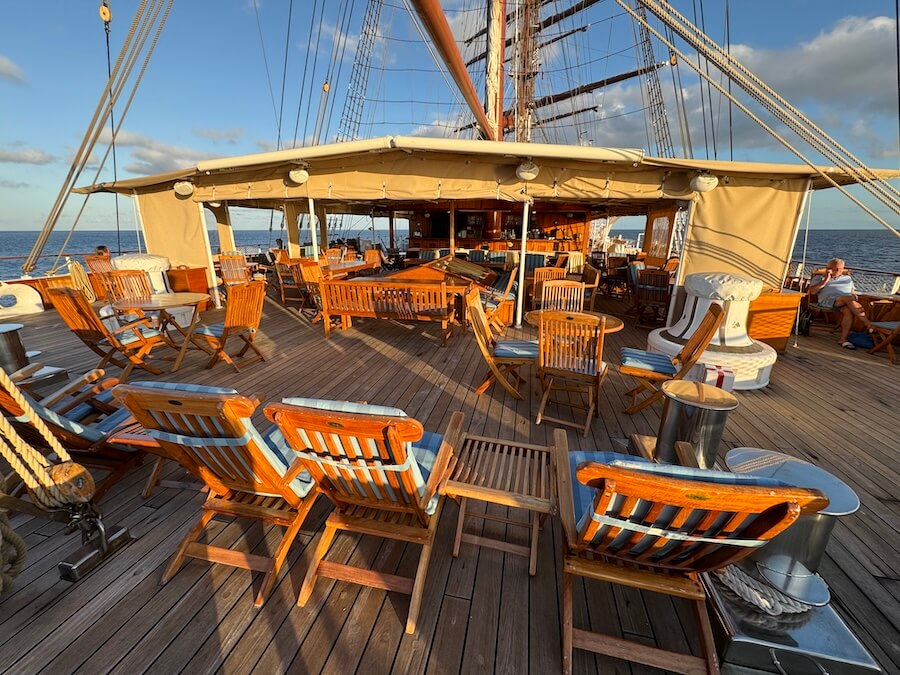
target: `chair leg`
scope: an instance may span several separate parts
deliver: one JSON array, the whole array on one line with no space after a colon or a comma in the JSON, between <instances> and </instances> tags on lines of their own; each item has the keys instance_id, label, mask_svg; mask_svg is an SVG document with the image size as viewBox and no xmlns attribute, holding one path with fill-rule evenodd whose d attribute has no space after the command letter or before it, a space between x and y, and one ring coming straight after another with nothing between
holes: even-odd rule
<instances>
[{"instance_id":1,"label":"chair leg","mask_svg":"<svg viewBox=\"0 0 900 675\"><path fill-rule=\"evenodd\" d=\"M553 378L548 378L547 382L544 386L544 393L542 397L536 417L536 424L540 425L541 423L545 407L549 399L552 388Z\"/></svg>"},{"instance_id":2,"label":"chair leg","mask_svg":"<svg viewBox=\"0 0 900 675\"><path fill-rule=\"evenodd\" d=\"M152 494L156 486L159 482L161 472L165 459L161 457L158 457L155 462L142 494L143 499L149 498Z\"/></svg>"},{"instance_id":3,"label":"chair leg","mask_svg":"<svg viewBox=\"0 0 900 675\"><path fill-rule=\"evenodd\" d=\"M573 633L573 580L571 574L563 572L562 599L562 651L563 657L562 670L564 675L571 675L572 669Z\"/></svg>"},{"instance_id":4,"label":"chair leg","mask_svg":"<svg viewBox=\"0 0 900 675\"><path fill-rule=\"evenodd\" d=\"M272 568L265 574L259 591L254 602L255 607L261 607L270 591L280 571L288 552L296 537L315 499L315 492L305 498L300 508L292 521L285 531L280 543L272 557L273 561Z\"/></svg>"},{"instance_id":5,"label":"chair leg","mask_svg":"<svg viewBox=\"0 0 900 675\"><path fill-rule=\"evenodd\" d=\"M315 550L300 591L297 603L298 606L305 606L312 592L318 573L319 564L326 554L337 533L337 528L326 522L326 528Z\"/></svg>"},{"instance_id":6,"label":"chair leg","mask_svg":"<svg viewBox=\"0 0 900 675\"><path fill-rule=\"evenodd\" d=\"M529 563L529 575L533 577L536 573L538 546L538 539L540 530L542 514L534 512L529 512L531 520L531 537Z\"/></svg>"},{"instance_id":7,"label":"chair leg","mask_svg":"<svg viewBox=\"0 0 900 675\"><path fill-rule=\"evenodd\" d=\"M408 635L415 633L417 620L420 609L424 587L436 532L444 498L440 498L434 513L430 518L427 543L423 544L413 586L408 617L405 631Z\"/></svg>"},{"instance_id":8,"label":"chair leg","mask_svg":"<svg viewBox=\"0 0 900 675\"><path fill-rule=\"evenodd\" d=\"M456 534L455 536L452 555L454 558L458 556L462 537L464 529L464 524L467 505L467 497L461 497L459 505L459 512L457 522Z\"/></svg>"},{"instance_id":9,"label":"chair leg","mask_svg":"<svg viewBox=\"0 0 900 675\"><path fill-rule=\"evenodd\" d=\"M163 574L161 584L168 582L178 571L183 563L189 545L197 539L207 524L215 514L212 510L204 509L195 524L188 533L184 537Z\"/></svg>"},{"instance_id":10,"label":"chair leg","mask_svg":"<svg viewBox=\"0 0 900 675\"><path fill-rule=\"evenodd\" d=\"M705 659L707 673L716 675L720 672L715 644L712 630L705 602L704 600L699 600L691 603L693 611L699 627L699 632L701 652L701 658Z\"/></svg>"}]
</instances>

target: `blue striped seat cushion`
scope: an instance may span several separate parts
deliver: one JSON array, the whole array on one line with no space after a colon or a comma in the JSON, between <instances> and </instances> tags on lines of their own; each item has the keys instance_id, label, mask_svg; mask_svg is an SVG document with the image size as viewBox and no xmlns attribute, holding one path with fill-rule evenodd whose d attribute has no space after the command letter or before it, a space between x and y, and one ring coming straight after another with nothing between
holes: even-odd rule
<instances>
[{"instance_id":1,"label":"blue striped seat cushion","mask_svg":"<svg viewBox=\"0 0 900 675\"><path fill-rule=\"evenodd\" d=\"M496 343L494 351L494 356L500 358L538 358L538 345L537 341L516 340L504 340Z\"/></svg>"},{"instance_id":2,"label":"blue striped seat cushion","mask_svg":"<svg viewBox=\"0 0 900 675\"><path fill-rule=\"evenodd\" d=\"M214 324L209 326L205 325L198 326L195 330L195 334L205 335L217 338L221 338L225 329L224 323L217 324Z\"/></svg>"},{"instance_id":3,"label":"blue striped seat cushion","mask_svg":"<svg viewBox=\"0 0 900 675\"><path fill-rule=\"evenodd\" d=\"M900 328L900 321L888 321L886 322L873 322L873 325L884 330L892 331Z\"/></svg>"},{"instance_id":4,"label":"blue striped seat cushion","mask_svg":"<svg viewBox=\"0 0 900 675\"><path fill-rule=\"evenodd\" d=\"M139 337L135 334L134 330L119 332L116 337L121 344L126 345L133 343L139 340ZM160 331L142 326L137 329L144 338L152 338L160 335ZM99 342L105 345L109 344L108 339L104 339Z\"/></svg>"},{"instance_id":5,"label":"blue striped seat cushion","mask_svg":"<svg viewBox=\"0 0 900 675\"><path fill-rule=\"evenodd\" d=\"M409 465L411 476L420 496L425 493L426 485L443 441L442 435L426 431L422 438L412 443L407 443L406 452L413 460ZM385 406L365 404L353 402L294 397L281 400L284 404L329 411L395 417L409 417L401 409ZM425 508L425 513L434 514L440 496L436 493ZM391 493L391 498L397 499L389 484L387 488ZM297 429L302 439L306 434L305 430ZM300 452L306 448L296 448Z\"/></svg>"},{"instance_id":6,"label":"blue striped seat cushion","mask_svg":"<svg viewBox=\"0 0 900 675\"><path fill-rule=\"evenodd\" d=\"M667 292L669 287L663 286L656 286L641 284L637 284L636 288L647 290L658 291L663 291Z\"/></svg>"},{"instance_id":7,"label":"blue striped seat cushion","mask_svg":"<svg viewBox=\"0 0 900 675\"><path fill-rule=\"evenodd\" d=\"M279 429L274 425L264 434L259 433L250 418L240 418L245 432L245 439L234 439L234 446L243 445L248 437L259 448L262 455L280 476L284 476L293 460L293 454ZM225 395L238 395L237 391L231 388L215 387L184 383L140 381L131 385L150 390L160 390L176 392L220 394ZM307 472L302 472L288 485L298 497L304 498L315 485ZM216 452L228 462L240 462L240 458L234 454L228 457L229 444L212 446L205 445L208 452ZM217 474L217 467L209 466L212 472ZM191 436L184 435L185 442L191 441ZM221 430L212 430L212 436Z\"/></svg>"},{"instance_id":8,"label":"blue striped seat cushion","mask_svg":"<svg viewBox=\"0 0 900 675\"><path fill-rule=\"evenodd\" d=\"M651 371L655 373L674 375L677 371L670 357L666 355L627 347L621 349L621 364L624 366L638 368Z\"/></svg>"},{"instance_id":9,"label":"blue striped seat cushion","mask_svg":"<svg viewBox=\"0 0 900 675\"><path fill-rule=\"evenodd\" d=\"M80 421L89 415L97 412L98 409L88 403L83 403L74 407L65 413L65 417L71 420ZM113 400L112 389L107 389L97 394L94 398L98 402L114 406L118 405Z\"/></svg>"},{"instance_id":10,"label":"blue striped seat cushion","mask_svg":"<svg viewBox=\"0 0 900 675\"><path fill-rule=\"evenodd\" d=\"M664 464L657 464L639 457L604 451L575 451L569 453L569 465L573 495L573 508L578 530L586 526L588 517L597 519L593 509L593 501L596 490L576 480L577 468L582 462L594 462L654 475L664 478L672 478L684 480L710 482L723 485L777 487L786 486L783 482L769 478L742 474ZM656 521L664 526L678 511L672 507L665 507ZM651 503L643 500L635 508L635 519L642 517L649 511ZM613 513L622 506L622 497L616 497L607 513ZM599 542L605 529L601 526L593 542ZM619 537L628 538L635 533L623 530ZM700 519L702 511L698 510L696 518ZM688 528L693 524L689 521L684 528Z\"/></svg>"}]
</instances>

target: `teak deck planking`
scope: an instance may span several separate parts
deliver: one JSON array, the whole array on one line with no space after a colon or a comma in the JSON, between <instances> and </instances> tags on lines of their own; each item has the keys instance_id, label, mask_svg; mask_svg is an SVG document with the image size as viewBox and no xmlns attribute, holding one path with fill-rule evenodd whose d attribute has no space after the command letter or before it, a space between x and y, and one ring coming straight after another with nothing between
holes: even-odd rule
<instances>
[{"instance_id":1,"label":"teak deck planking","mask_svg":"<svg viewBox=\"0 0 900 675\"><path fill-rule=\"evenodd\" d=\"M409 599L402 595L321 578L306 608L295 607L309 552L330 508L322 499L311 511L263 608L252 607L259 580L245 571L193 560L162 588L157 583L174 547L197 514L202 494L162 487L147 501L139 495L152 463L148 462L115 485L101 503L108 524L127 524L138 539L77 584L60 581L54 565L81 544L55 523L17 515L11 521L30 546L27 566L0 604L0 671L33 672L288 672L367 673L558 672L561 666L559 596L560 528L551 518L540 534L537 576L530 578L525 558L463 543L458 559L451 556L457 508L448 501L440 523L416 634L403 634ZM779 357L768 389L738 394L740 405L729 417L722 449L744 445L775 449L811 461L838 475L861 496L861 511L838 522L820 570L832 589L832 604L887 673L900 671L900 467L896 403L900 398L900 372L883 354L842 351L828 333L806 338ZM524 368L520 402L495 384L481 397L473 393L486 367L470 332L459 334L441 349L438 325L369 319L324 341L322 325L267 299L258 344L268 360L236 373L224 364L205 371L206 356L191 351L177 374L166 368L162 379L232 387L267 402L291 395L347 399L400 407L431 431L443 431L453 410L463 410L468 433L542 445L549 443L553 424L533 424L541 393L534 373ZM665 597L578 579L574 585L576 623L671 648L697 650L688 608ZM570 449L624 450L629 434L656 434L662 408L657 404L630 417L623 412L633 380L617 372L619 347L645 345L646 331L632 328L630 320L623 331L607 336L604 356L613 365L600 393L600 413L586 437L569 432ZM95 367L97 358L71 334L54 311L26 318L22 339L28 349L41 349L41 362L67 367L72 375ZM341 534L327 559L376 565L379 570L406 575L414 571L419 547ZM210 529L209 542L259 551L271 550L279 532L238 521L220 521ZM650 673L658 671L575 650L574 672ZM466 531L526 545L529 529L475 518L467 522ZM473 502L470 507L524 521L526 512ZM510 329L510 336L536 338L536 328ZM180 477L179 468L169 461L163 472ZM221 311L204 315L206 322L221 320ZM265 428L261 405L254 422ZM554 413L571 415L562 405ZM132 381L146 376L135 370Z\"/></svg>"}]
</instances>

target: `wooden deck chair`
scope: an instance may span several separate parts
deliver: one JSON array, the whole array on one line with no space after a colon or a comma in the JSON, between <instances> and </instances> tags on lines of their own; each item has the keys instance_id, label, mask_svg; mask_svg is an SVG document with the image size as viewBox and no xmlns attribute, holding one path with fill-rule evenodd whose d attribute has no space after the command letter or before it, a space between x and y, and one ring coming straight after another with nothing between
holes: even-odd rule
<instances>
[{"instance_id":1,"label":"wooden deck chair","mask_svg":"<svg viewBox=\"0 0 900 675\"><path fill-rule=\"evenodd\" d=\"M677 673L719 673L716 651L705 602L706 596L699 574L732 564L756 550L793 523L801 513L815 513L829 503L819 491L786 486L766 478L715 471L655 464L631 456L593 451L564 453L556 448L557 486L563 533L562 635L563 673L572 673L572 648L583 649ZM665 594L690 601L697 622L701 656L679 653L574 626L573 580L575 576Z\"/></svg>"},{"instance_id":2,"label":"wooden deck chair","mask_svg":"<svg viewBox=\"0 0 900 675\"><path fill-rule=\"evenodd\" d=\"M491 327L499 333L505 332L507 325L504 315L511 317L514 313L513 303L515 303L517 295L517 279L518 267L514 266L511 270L505 272L497 278L497 283L502 284L499 288L495 286L483 290L479 293L485 315Z\"/></svg>"},{"instance_id":3,"label":"wooden deck chair","mask_svg":"<svg viewBox=\"0 0 900 675\"><path fill-rule=\"evenodd\" d=\"M364 251L364 261L368 266L368 274L377 274L382 271L385 260L384 253L379 249L371 248Z\"/></svg>"},{"instance_id":4,"label":"wooden deck chair","mask_svg":"<svg viewBox=\"0 0 900 675\"><path fill-rule=\"evenodd\" d=\"M585 438L595 415L599 417L599 392L608 369L602 358L606 319L580 313L564 312L549 312L545 310L541 313L539 331L539 349L538 372L543 390L543 395L536 417L536 425L545 420L582 429ZM585 423L583 427L575 422L547 416L544 412L554 389L578 394L587 393L588 403ZM564 401L556 400L554 404L578 407L570 400Z\"/></svg>"},{"instance_id":5,"label":"wooden deck chair","mask_svg":"<svg viewBox=\"0 0 900 675\"><path fill-rule=\"evenodd\" d=\"M206 365L207 369L211 368L221 359L240 372L240 366L226 350L226 344L230 337L239 338L244 344L234 357L241 358L251 349L256 356L242 361L241 366L265 359L262 353L253 343L260 324L265 298L265 281L258 280L232 286L229 291L229 300L227 304L224 322L211 325L200 325L195 329L193 337L208 344L212 356Z\"/></svg>"},{"instance_id":6,"label":"wooden deck chair","mask_svg":"<svg viewBox=\"0 0 900 675\"><path fill-rule=\"evenodd\" d=\"M308 475L297 472L287 476L293 456L276 427L260 433L250 419L260 401L242 396L232 389L178 383L139 382L115 387L113 392L143 426L142 435L151 437L158 447L148 449L166 459L174 459L209 488L209 493L196 522L180 543L161 579L163 585L176 574L187 557L264 573L254 603L258 607L263 604L277 577L289 550L317 496L314 486ZM235 517L276 524L286 529L272 554L249 553L197 542L207 525L216 515L228 518Z\"/></svg>"},{"instance_id":7,"label":"wooden deck chair","mask_svg":"<svg viewBox=\"0 0 900 675\"><path fill-rule=\"evenodd\" d=\"M224 252L219 255L219 275L225 290L229 291L231 286L251 281L251 274L245 256L240 252L234 251L232 252Z\"/></svg>"},{"instance_id":8,"label":"wooden deck chair","mask_svg":"<svg viewBox=\"0 0 900 675\"><path fill-rule=\"evenodd\" d=\"M102 274L112 272L114 271L110 256L100 255L85 255L84 258L86 266L91 273L98 274Z\"/></svg>"},{"instance_id":9,"label":"wooden deck chair","mask_svg":"<svg viewBox=\"0 0 900 675\"><path fill-rule=\"evenodd\" d=\"M301 264L299 260L276 260L274 265L282 304L290 302L300 302L299 310L302 311L309 299L309 294L301 273Z\"/></svg>"},{"instance_id":10,"label":"wooden deck chair","mask_svg":"<svg viewBox=\"0 0 900 675\"><path fill-rule=\"evenodd\" d=\"M565 269L556 267L539 267L534 270L533 283L531 288L530 297L532 307L536 309L540 309L540 301L542 297L542 287L544 281L565 279Z\"/></svg>"},{"instance_id":11,"label":"wooden deck chair","mask_svg":"<svg viewBox=\"0 0 900 675\"><path fill-rule=\"evenodd\" d=\"M900 337L900 321L880 321L871 323L874 330L872 337L875 343L873 347L868 350L868 353L874 353L886 348L891 365L896 363L896 354L893 346L893 342Z\"/></svg>"},{"instance_id":12,"label":"wooden deck chair","mask_svg":"<svg viewBox=\"0 0 900 675\"><path fill-rule=\"evenodd\" d=\"M319 576L410 594L411 598L406 627L407 634L415 632L427 572L443 500L437 489L447 475L454 446L462 433L463 415L460 411L453 414L444 436L423 432L423 426L399 409L353 403L312 399L286 399L283 403L267 405L265 414L278 425L297 457L291 473L304 468L337 509L327 519L324 532L316 547L298 598L298 606L305 606ZM415 577L411 578L324 560L337 532L342 530L419 544L422 548Z\"/></svg>"},{"instance_id":13,"label":"wooden deck chair","mask_svg":"<svg viewBox=\"0 0 900 675\"><path fill-rule=\"evenodd\" d=\"M99 501L114 484L133 468L142 463L143 455L140 449L110 442L111 435L128 427L133 421L128 410L119 408L112 396L111 389L120 382L115 378L103 378L104 371L98 369L89 372L41 399L25 391L17 392L0 384L0 414L7 418L22 438L34 447L54 451L43 439L41 430L26 416L26 402L49 431L67 450L73 461L83 466L105 472L104 478L95 484L94 500ZM10 377L15 382L17 372Z\"/></svg>"},{"instance_id":14,"label":"wooden deck chair","mask_svg":"<svg viewBox=\"0 0 900 675\"><path fill-rule=\"evenodd\" d=\"M137 270L115 270L105 273L98 273L99 278L105 294L107 302L111 305L115 302L128 299L139 298L149 298L154 292L148 275L145 271ZM125 312L114 312L117 319L126 323L145 317L145 312L138 309L132 309ZM110 307L108 311L115 311Z\"/></svg>"},{"instance_id":15,"label":"wooden deck chair","mask_svg":"<svg viewBox=\"0 0 900 675\"><path fill-rule=\"evenodd\" d=\"M83 294L72 288L53 288L48 290L54 306L66 324L83 343L102 358L96 367L103 368L110 362L123 369L120 381L126 381L135 365L157 376L162 372L146 360L155 347L168 344L161 333L153 328L149 320L144 318L128 323L114 330L109 329L101 320ZM117 356L124 357L124 361L120 360Z\"/></svg>"},{"instance_id":16,"label":"wooden deck chair","mask_svg":"<svg viewBox=\"0 0 900 675\"><path fill-rule=\"evenodd\" d=\"M665 312L668 307L670 295L669 272L662 270L650 270L644 269L638 271L637 280L633 295L636 312L636 326L654 325L661 312ZM645 316L652 310L651 324L645 323Z\"/></svg>"},{"instance_id":17,"label":"wooden deck chair","mask_svg":"<svg viewBox=\"0 0 900 675\"><path fill-rule=\"evenodd\" d=\"M545 310L571 312L581 312L584 304L585 287L582 282L564 280L549 280L542 283L540 309Z\"/></svg>"},{"instance_id":18,"label":"wooden deck chair","mask_svg":"<svg viewBox=\"0 0 900 675\"><path fill-rule=\"evenodd\" d=\"M595 311L596 299L599 292L600 271L596 268L586 262L582 269L580 280L585 288L584 305L584 309L590 311Z\"/></svg>"},{"instance_id":19,"label":"wooden deck chair","mask_svg":"<svg viewBox=\"0 0 900 675\"><path fill-rule=\"evenodd\" d=\"M676 356L672 357L662 354L626 347L621 350L621 360L620 373L636 378L640 384L626 393L632 397L632 404L624 410L627 414L633 414L662 399L662 393L658 386L665 381L683 379L698 361L716 333L725 315L724 309L719 305L712 303L697 328ZM648 394L638 402L638 397L642 393Z\"/></svg>"},{"instance_id":20,"label":"wooden deck chair","mask_svg":"<svg viewBox=\"0 0 900 675\"><path fill-rule=\"evenodd\" d=\"M495 380L516 399L523 398L518 390L519 384L525 380L518 372L521 367L537 364L538 352L538 343L534 341L514 340L496 340L483 310L478 290L473 287L465 296L469 320L472 326L476 342L488 367L488 371L480 385L476 389L476 394L483 394Z\"/></svg>"}]
</instances>

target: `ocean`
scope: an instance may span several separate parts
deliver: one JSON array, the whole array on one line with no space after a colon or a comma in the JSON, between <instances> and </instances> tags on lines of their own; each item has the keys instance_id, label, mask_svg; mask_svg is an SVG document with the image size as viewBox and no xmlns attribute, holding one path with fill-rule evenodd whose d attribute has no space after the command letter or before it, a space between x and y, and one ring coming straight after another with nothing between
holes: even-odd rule
<instances>
[{"instance_id":1,"label":"ocean","mask_svg":"<svg viewBox=\"0 0 900 675\"><path fill-rule=\"evenodd\" d=\"M883 230L810 230L806 260L810 262L823 262L834 257L844 258L849 268L866 268L900 274L900 239L888 231ZM37 236L35 231L0 232L0 280L21 277L21 267ZM114 256L118 251L117 234L113 231L75 231L69 243L66 253L76 258L93 252L96 245L108 245ZM277 232L270 233L266 230L235 230L236 245L246 252L264 251L273 246ZM51 234L44 256L39 261L38 272L45 272L51 267L66 237L64 231ZM136 232L121 232L121 252L138 251ZM612 235L635 241L639 231L614 229ZM801 259L803 251L803 234L802 230L793 254L793 259ZM376 230L376 239L386 246L388 238L387 230ZM218 240L216 232L210 231L213 250L217 250ZM371 237L370 231L364 229L355 235L364 238ZM398 242L405 241L406 232L397 229Z\"/></svg>"}]
</instances>

